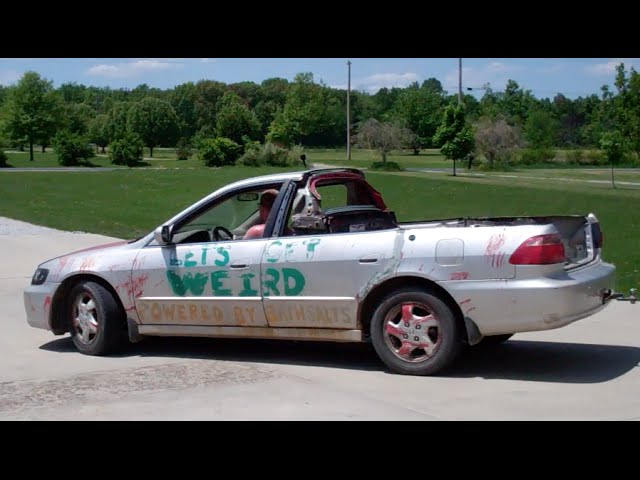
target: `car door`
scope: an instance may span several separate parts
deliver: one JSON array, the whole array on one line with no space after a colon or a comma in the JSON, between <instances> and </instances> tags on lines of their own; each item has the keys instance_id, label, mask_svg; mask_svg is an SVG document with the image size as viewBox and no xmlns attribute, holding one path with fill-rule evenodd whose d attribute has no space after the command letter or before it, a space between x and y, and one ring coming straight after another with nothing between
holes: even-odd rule
<instances>
[{"instance_id":1,"label":"car door","mask_svg":"<svg viewBox=\"0 0 640 480\"><path fill-rule=\"evenodd\" d=\"M199 214L182 223L178 222L173 231L174 243L162 246L153 243L142 249L134 263L131 287L137 289L135 305L142 325L261 327L267 326L261 295L261 261L267 240L261 238L242 240L243 234L249 227L257 212L259 193L264 187L256 187L256 191L232 195L206 208ZM216 233L223 226L227 234ZM238 237L234 239L227 238L229 233Z\"/></svg>"},{"instance_id":2,"label":"car door","mask_svg":"<svg viewBox=\"0 0 640 480\"><path fill-rule=\"evenodd\" d=\"M285 237L271 240L266 246L262 260L262 271L263 299L267 321L270 327L294 327L348 329L358 329L358 301L379 281L394 274L398 259L394 250L399 231L393 230Z\"/></svg>"},{"instance_id":3,"label":"car door","mask_svg":"<svg viewBox=\"0 0 640 480\"><path fill-rule=\"evenodd\" d=\"M260 283L260 261L267 241L261 239L231 242L211 242L172 246L149 246L143 249L137 258L133 274L133 283L145 283L135 304L142 324L158 325L221 326L255 327L267 325L261 300Z\"/></svg>"},{"instance_id":4,"label":"car door","mask_svg":"<svg viewBox=\"0 0 640 480\"><path fill-rule=\"evenodd\" d=\"M364 225L354 225L345 231L312 227L313 234L304 228L287 232L286 223L273 231L283 236L273 239L266 245L262 260L262 283L265 314L270 327L287 327L349 329L358 329L358 303L373 286L384 279L395 274L402 237L396 227L383 230L367 231ZM343 208L353 204L372 203L371 198L361 181L348 177L343 181L329 174L323 186L319 177L314 177L308 182L318 199L322 199L322 208L326 212L331 207ZM291 213L307 211L303 216L319 210L320 205L315 206L308 186L299 189L291 203ZM283 222L285 216L281 214L278 218ZM310 225L318 225L314 219Z\"/></svg>"}]
</instances>

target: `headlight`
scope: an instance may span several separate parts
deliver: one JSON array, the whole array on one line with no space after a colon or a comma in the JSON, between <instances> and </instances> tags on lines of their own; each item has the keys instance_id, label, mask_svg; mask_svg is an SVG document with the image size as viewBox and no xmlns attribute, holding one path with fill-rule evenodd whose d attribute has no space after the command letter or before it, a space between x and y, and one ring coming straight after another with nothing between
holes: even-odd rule
<instances>
[{"instance_id":1,"label":"headlight","mask_svg":"<svg viewBox=\"0 0 640 480\"><path fill-rule=\"evenodd\" d=\"M49 271L48 269L40 268L38 268L34 274L32 278L31 285L40 285L44 283L45 282L48 275Z\"/></svg>"}]
</instances>

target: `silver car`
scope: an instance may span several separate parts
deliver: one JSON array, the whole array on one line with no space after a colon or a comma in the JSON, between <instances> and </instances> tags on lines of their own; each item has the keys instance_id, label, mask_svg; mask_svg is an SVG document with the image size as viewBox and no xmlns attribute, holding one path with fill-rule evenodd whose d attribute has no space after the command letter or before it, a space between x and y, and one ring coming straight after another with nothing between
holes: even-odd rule
<instances>
[{"instance_id":1,"label":"silver car","mask_svg":"<svg viewBox=\"0 0 640 480\"><path fill-rule=\"evenodd\" d=\"M600 311L614 296L614 266L602 260L602 233L595 215L574 216L494 218L464 218L403 223L398 221L381 196L356 168L306 170L245 179L219 189L167 221L142 238L71 253L40 264L23 296L29 325L61 335L69 332L79 352L101 356L116 351L125 341L137 342L147 336L237 337L342 342L371 342L380 358L392 372L430 376L451 365L465 346L506 340L514 333L558 328ZM277 191L267 218L261 218L259 201L266 190ZM250 228L260 223L260 237L244 238Z\"/></svg>"}]
</instances>

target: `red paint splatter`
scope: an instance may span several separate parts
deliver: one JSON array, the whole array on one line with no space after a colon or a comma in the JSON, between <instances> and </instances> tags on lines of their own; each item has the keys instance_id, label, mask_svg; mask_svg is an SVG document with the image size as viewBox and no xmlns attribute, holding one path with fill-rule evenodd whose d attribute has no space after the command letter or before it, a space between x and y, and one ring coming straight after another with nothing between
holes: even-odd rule
<instances>
[{"instance_id":1,"label":"red paint splatter","mask_svg":"<svg viewBox=\"0 0 640 480\"><path fill-rule=\"evenodd\" d=\"M95 262L95 258L91 257L87 257L85 258L84 258L82 263L79 268L80 272L81 271L91 270L93 267Z\"/></svg>"},{"instance_id":2,"label":"red paint splatter","mask_svg":"<svg viewBox=\"0 0 640 480\"><path fill-rule=\"evenodd\" d=\"M409 322L413 321L413 305L403 305L402 308L402 316L401 314L402 321Z\"/></svg>"},{"instance_id":3,"label":"red paint splatter","mask_svg":"<svg viewBox=\"0 0 640 480\"><path fill-rule=\"evenodd\" d=\"M470 314L468 313L476 309L476 307L474 306L470 308L466 311L465 315L466 314Z\"/></svg>"},{"instance_id":4,"label":"red paint splatter","mask_svg":"<svg viewBox=\"0 0 640 480\"><path fill-rule=\"evenodd\" d=\"M454 272L450 275L450 279L453 280L465 280L469 277L469 273L467 272Z\"/></svg>"},{"instance_id":5,"label":"red paint splatter","mask_svg":"<svg viewBox=\"0 0 640 480\"><path fill-rule=\"evenodd\" d=\"M34 312L35 312L36 309L35 308L33 305L32 301L30 297L28 297L29 306L31 311Z\"/></svg>"},{"instance_id":6,"label":"red paint splatter","mask_svg":"<svg viewBox=\"0 0 640 480\"><path fill-rule=\"evenodd\" d=\"M130 281L126 282L123 286L125 288L126 292L130 297L138 298L143 295L145 284L149 275L145 274L134 278Z\"/></svg>"},{"instance_id":7,"label":"red paint splatter","mask_svg":"<svg viewBox=\"0 0 640 480\"><path fill-rule=\"evenodd\" d=\"M59 261L58 267L55 273L55 278L60 278L60 275L62 271L66 266L69 260L69 257L65 256L60 258Z\"/></svg>"},{"instance_id":8,"label":"red paint splatter","mask_svg":"<svg viewBox=\"0 0 640 480\"><path fill-rule=\"evenodd\" d=\"M390 323L387 323L385 327L386 332L389 334L400 337L401 338L404 333L400 328Z\"/></svg>"},{"instance_id":9,"label":"red paint splatter","mask_svg":"<svg viewBox=\"0 0 640 480\"><path fill-rule=\"evenodd\" d=\"M161 280L161 281L155 284L154 287L156 287L160 285L165 281L163 280Z\"/></svg>"},{"instance_id":10,"label":"red paint splatter","mask_svg":"<svg viewBox=\"0 0 640 480\"><path fill-rule=\"evenodd\" d=\"M490 239L487 245L484 256L488 263L489 261L493 268L499 268L503 265L505 253L500 250L504 244L506 240L505 234L494 234Z\"/></svg>"},{"instance_id":11,"label":"red paint splatter","mask_svg":"<svg viewBox=\"0 0 640 480\"><path fill-rule=\"evenodd\" d=\"M460 301L460 305L467 303L471 301L471 299L467 299L461 302Z\"/></svg>"},{"instance_id":12,"label":"red paint splatter","mask_svg":"<svg viewBox=\"0 0 640 480\"><path fill-rule=\"evenodd\" d=\"M49 296L47 296L44 301L43 305L43 309L44 317L47 322L49 314L48 316L49 309L51 305L51 297Z\"/></svg>"}]
</instances>

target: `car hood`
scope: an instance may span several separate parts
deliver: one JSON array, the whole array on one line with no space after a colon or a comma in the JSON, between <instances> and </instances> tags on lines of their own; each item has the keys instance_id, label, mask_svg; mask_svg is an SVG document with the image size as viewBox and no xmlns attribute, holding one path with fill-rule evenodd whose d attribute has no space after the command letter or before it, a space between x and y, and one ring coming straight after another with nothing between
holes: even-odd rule
<instances>
[{"instance_id":1,"label":"car hood","mask_svg":"<svg viewBox=\"0 0 640 480\"><path fill-rule=\"evenodd\" d=\"M38 267L48 269L50 272L49 277L50 281L59 282L69 275L78 272L92 273L100 271L110 270L130 267L130 256L125 252L129 252L133 249L137 250L138 247L126 240L123 240L99 245L74 251L48 260Z\"/></svg>"}]
</instances>

